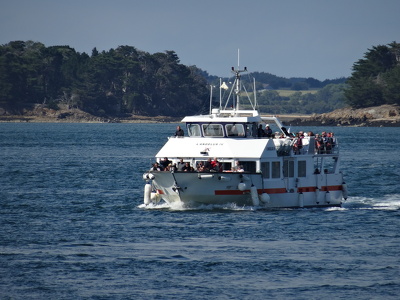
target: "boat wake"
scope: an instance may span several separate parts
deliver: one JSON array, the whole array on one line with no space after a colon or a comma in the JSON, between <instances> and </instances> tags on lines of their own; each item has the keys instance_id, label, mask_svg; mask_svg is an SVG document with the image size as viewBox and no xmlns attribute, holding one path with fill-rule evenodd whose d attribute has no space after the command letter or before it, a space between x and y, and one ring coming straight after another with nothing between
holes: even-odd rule
<instances>
[{"instance_id":1,"label":"boat wake","mask_svg":"<svg viewBox=\"0 0 400 300\"><path fill-rule=\"evenodd\" d=\"M147 205L143 204L139 205L138 208L151 210L153 209L160 210L183 211L252 211L260 209L265 209L264 207L248 206L239 206L234 203L232 203L221 205L214 204L204 205L188 206L190 205L183 205L180 203L174 203L170 205L166 202L162 202L158 204L151 203Z\"/></svg>"},{"instance_id":2,"label":"boat wake","mask_svg":"<svg viewBox=\"0 0 400 300\"><path fill-rule=\"evenodd\" d=\"M341 209L362 209L385 210L400 210L400 194L392 194L388 195L384 195L380 198L356 197L349 197L347 201L343 204Z\"/></svg>"}]
</instances>

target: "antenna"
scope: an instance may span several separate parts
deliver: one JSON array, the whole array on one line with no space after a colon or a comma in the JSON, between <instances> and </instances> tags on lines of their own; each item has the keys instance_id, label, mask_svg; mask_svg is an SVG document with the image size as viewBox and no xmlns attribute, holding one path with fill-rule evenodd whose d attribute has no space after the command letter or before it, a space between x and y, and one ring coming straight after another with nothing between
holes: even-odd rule
<instances>
[{"instance_id":1,"label":"antenna","mask_svg":"<svg viewBox=\"0 0 400 300\"><path fill-rule=\"evenodd\" d=\"M239 60L239 48L238 51L238 69L236 69L233 67L232 66L232 71L235 75L235 82L236 86L235 90L236 98L236 104L234 100L234 107L236 106L235 110L240 110L240 91L241 89L240 76L241 78L240 73L245 72L247 72L247 67L246 67L242 70L240 70L239 65L240 61Z\"/></svg>"}]
</instances>

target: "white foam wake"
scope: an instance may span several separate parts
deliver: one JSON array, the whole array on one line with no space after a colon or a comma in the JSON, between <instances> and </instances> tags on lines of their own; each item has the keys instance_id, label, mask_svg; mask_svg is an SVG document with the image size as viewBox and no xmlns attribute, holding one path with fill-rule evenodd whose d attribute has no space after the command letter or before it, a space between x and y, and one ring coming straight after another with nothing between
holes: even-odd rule
<instances>
[{"instance_id":1,"label":"white foam wake","mask_svg":"<svg viewBox=\"0 0 400 300\"><path fill-rule=\"evenodd\" d=\"M400 194L391 194L389 195L384 195L378 198L360 197L349 197L347 201L343 204L343 208L348 209L366 209L389 210L400 210Z\"/></svg>"}]
</instances>

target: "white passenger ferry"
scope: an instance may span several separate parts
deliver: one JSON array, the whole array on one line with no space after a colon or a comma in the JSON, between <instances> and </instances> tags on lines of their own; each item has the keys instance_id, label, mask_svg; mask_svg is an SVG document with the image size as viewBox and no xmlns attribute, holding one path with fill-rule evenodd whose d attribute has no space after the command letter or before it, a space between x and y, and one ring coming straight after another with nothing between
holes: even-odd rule
<instances>
[{"instance_id":1,"label":"white passenger ferry","mask_svg":"<svg viewBox=\"0 0 400 300\"><path fill-rule=\"evenodd\" d=\"M185 117L182 121L186 126L185 131L188 135L171 137L156 155L156 160L161 164L167 162L166 170L156 166L142 176L146 182L144 190L144 204L155 204L162 200L170 204L179 203L185 206L195 206L205 204L228 204L262 206L269 208L288 208L340 206L347 197L347 188L339 169L340 157L338 140L331 138L328 142L310 133L294 135L289 132L276 116L261 116L257 109L256 99L251 100L241 81L241 73L248 70L231 68L236 76L224 108L221 104L221 95L219 108L212 108L210 99L210 114ZM250 109L241 109L241 93L247 94ZM276 132L271 135L266 133L264 129L267 125ZM233 98L234 106L227 108L230 98ZM227 86L224 82L219 89ZM181 163L187 165L182 170Z\"/></svg>"}]
</instances>

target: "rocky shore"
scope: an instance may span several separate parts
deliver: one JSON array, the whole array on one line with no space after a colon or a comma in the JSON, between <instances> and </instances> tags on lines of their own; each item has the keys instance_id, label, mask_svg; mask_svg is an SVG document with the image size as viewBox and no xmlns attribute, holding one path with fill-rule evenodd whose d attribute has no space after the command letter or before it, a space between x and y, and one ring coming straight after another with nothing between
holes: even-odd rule
<instances>
[{"instance_id":1,"label":"rocky shore","mask_svg":"<svg viewBox=\"0 0 400 300\"><path fill-rule=\"evenodd\" d=\"M299 125L304 126L348 126L371 127L400 127L400 107L396 105L384 105L373 107L356 109L348 108L339 109L332 112L326 113L319 115L314 114L308 117L297 118L290 120L290 124L295 126Z\"/></svg>"},{"instance_id":2,"label":"rocky shore","mask_svg":"<svg viewBox=\"0 0 400 300\"><path fill-rule=\"evenodd\" d=\"M396 105L384 105L380 106L358 109L347 108L339 109L329 113L308 115L279 115L280 119L286 124L294 126L359 126L382 127L400 127L400 107ZM95 116L82 111L76 108L62 107L58 110L51 109L37 104L32 110L25 110L19 115L10 115L4 109L0 108L0 122L54 122L77 123L162 123L171 122L176 123L180 122L181 118L162 116L157 116L153 117L137 115L132 115L116 118Z\"/></svg>"},{"instance_id":3,"label":"rocky shore","mask_svg":"<svg viewBox=\"0 0 400 300\"><path fill-rule=\"evenodd\" d=\"M48 108L42 105L37 105L31 110L24 110L21 114L17 115L8 113L4 109L0 108L0 122L21 122L50 123L55 122L60 123L64 122L65 123L156 123L175 122L179 122L182 118L177 118L165 116L153 116L153 117L138 115L129 115L122 117L117 117L95 116L76 108L70 108L66 106L61 106L60 109L56 110Z\"/></svg>"}]
</instances>

